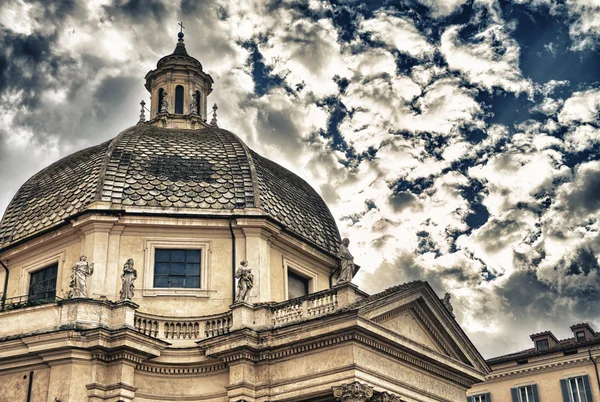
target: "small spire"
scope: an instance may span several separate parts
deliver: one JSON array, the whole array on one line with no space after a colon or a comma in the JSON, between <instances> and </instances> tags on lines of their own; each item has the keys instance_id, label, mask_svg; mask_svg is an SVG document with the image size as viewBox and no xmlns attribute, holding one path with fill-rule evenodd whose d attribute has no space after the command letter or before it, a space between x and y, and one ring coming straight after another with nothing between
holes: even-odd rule
<instances>
[{"instance_id":1,"label":"small spire","mask_svg":"<svg viewBox=\"0 0 600 402\"><path fill-rule=\"evenodd\" d=\"M216 128L218 127L217 122L217 110L218 108L216 103L215 103L212 108L213 110L213 115L212 119L210 123L211 126Z\"/></svg>"},{"instance_id":2,"label":"small spire","mask_svg":"<svg viewBox=\"0 0 600 402\"><path fill-rule=\"evenodd\" d=\"M139 123L145 123L146 119L145 114L145 102L143 99L140 103L141 107Z\"/></svg>"},{"instance_id":3,"label":"small spire","mask_svg":"<svg viewBox=\"0 0 600 402\"><path fill-rule=\"evenodd\" d=\"M179 22L178 24L180 27L180 32L178 34L178 42L183 42L184 34L182 30L186 28L184 27L182 22Z\"/></svg>"}]
</instances>

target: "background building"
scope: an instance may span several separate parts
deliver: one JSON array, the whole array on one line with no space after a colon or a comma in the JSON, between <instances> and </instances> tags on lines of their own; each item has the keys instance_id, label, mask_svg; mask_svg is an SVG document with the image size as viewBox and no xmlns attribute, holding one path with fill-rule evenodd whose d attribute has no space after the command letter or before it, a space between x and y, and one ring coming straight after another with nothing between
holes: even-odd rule
<instances>
[{"instance_id":1,"label":"background building","mask_svg":"<svg viewBox=\"0 0 600 402\"><path fill-rule=\"evenodd\" d=\"M473 387L468 393L468 402L587 402L600 401L600 385L597 365L600 354L600 337L587 322L571 326L573 337L559 341L550 331L530 335L534 348L486 360L492 370L486 377L486 381Z\"/></svg>"},{"instance_id":2,"label":"background building","mask_svg":"<svg viewBox=\"0 0 600 402\"><path fill-rule=\"evenodd\" d=\"M464 401L466 389L483 378L489 368L454 319L448 299L441 301L427 283L417 281L393 287L377 295L368 295L346 280L352 277L354 266L334 220L321 197L301 178L250 150L234 133L218 128L215 106L212 118L207 113L207 99L214 83L198 61L187 54L181 32L175 52L159 60L157 68L146 75L146 88L151 92L150 121L146 121L143 108L138 125L125 130L112 140L81 151L59 161L32 177L15 195L0 224L0 255L4 288L0 318L0 401L265 401L269 400L416 401Z\"/></svg>"}]
</instances>

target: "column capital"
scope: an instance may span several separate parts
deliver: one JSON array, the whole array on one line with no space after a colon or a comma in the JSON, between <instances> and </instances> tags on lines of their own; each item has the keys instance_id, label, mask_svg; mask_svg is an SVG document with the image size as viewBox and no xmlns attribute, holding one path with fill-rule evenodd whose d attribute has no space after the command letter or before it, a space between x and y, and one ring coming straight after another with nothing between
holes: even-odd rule
<instances>
[{"instance_id":1,"label":"column capital","mask_svg":"<svg viewBox=\"0 0 600 402\"><path fill-rule=\"evenodd\" d=\"M377 394L371 398L371 402L402 402L402 400L399 396L386 392L382 392Z\"/></svg>"},{"instance_id":2,"label":"column capital","mask_svg":"<svg viewBox=\"0 0 600 402\"><path fill-rule=\"evenodd\" d=\"M349 384L345 384L340 386L332 387L334 396L338 401L343 402L366 402L369 398L373 396L373 389L369 386L356 381Z\"/></svg>"}]
</instances>

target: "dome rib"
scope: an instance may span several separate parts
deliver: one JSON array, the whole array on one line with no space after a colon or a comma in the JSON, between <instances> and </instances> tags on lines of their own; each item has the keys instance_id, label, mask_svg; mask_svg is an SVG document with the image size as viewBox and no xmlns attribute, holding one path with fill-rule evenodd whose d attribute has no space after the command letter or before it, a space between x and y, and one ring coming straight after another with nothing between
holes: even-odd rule
<instances>
[{"instance_id":1,"label":"dome rib","mask_svg":"<svg viewBox=\"0 0 600 402\"><path fill-rule=\"evenodd\" d=\"M96 146L79 151L56 162L35 175L22 186L9 205L0 224L0 246L5 248L54 228L84 211L96 200L107 204L104 208L134 212L205 215L246 216L252 212L247 209L257 209L283 226L284 230L331 254L336 254L340 238L335 222L325 202L307 182L286 169L254 152L236 134L217 128L206 128L197 130L165 128L141 124L122 131L116 138Z\"/></svg>"}]
</instances>

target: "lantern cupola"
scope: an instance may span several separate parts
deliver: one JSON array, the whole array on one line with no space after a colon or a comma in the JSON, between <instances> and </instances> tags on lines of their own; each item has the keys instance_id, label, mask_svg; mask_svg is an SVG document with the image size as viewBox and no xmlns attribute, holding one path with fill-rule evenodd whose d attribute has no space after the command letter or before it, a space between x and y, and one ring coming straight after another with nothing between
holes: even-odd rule
<instances>
[{"instance_id":1,"label":"lantern cupola","mask_svg":"<svg viewBox=\"0 0 600 402\"><path fill-rule=\"evenodd\" d=\"M201 64L198 60L187 53L184 41L183 25L181 24L181 30L178 34L178 42L172 54L165 56L158 61L156 69L148 72L145 77L146 81L145 86L151 95L149 124L169 128L195 128L208 127L207 120L207 97L212 91L213 80L210 75L204 72Z\"/></svg>"}]
</instances>

